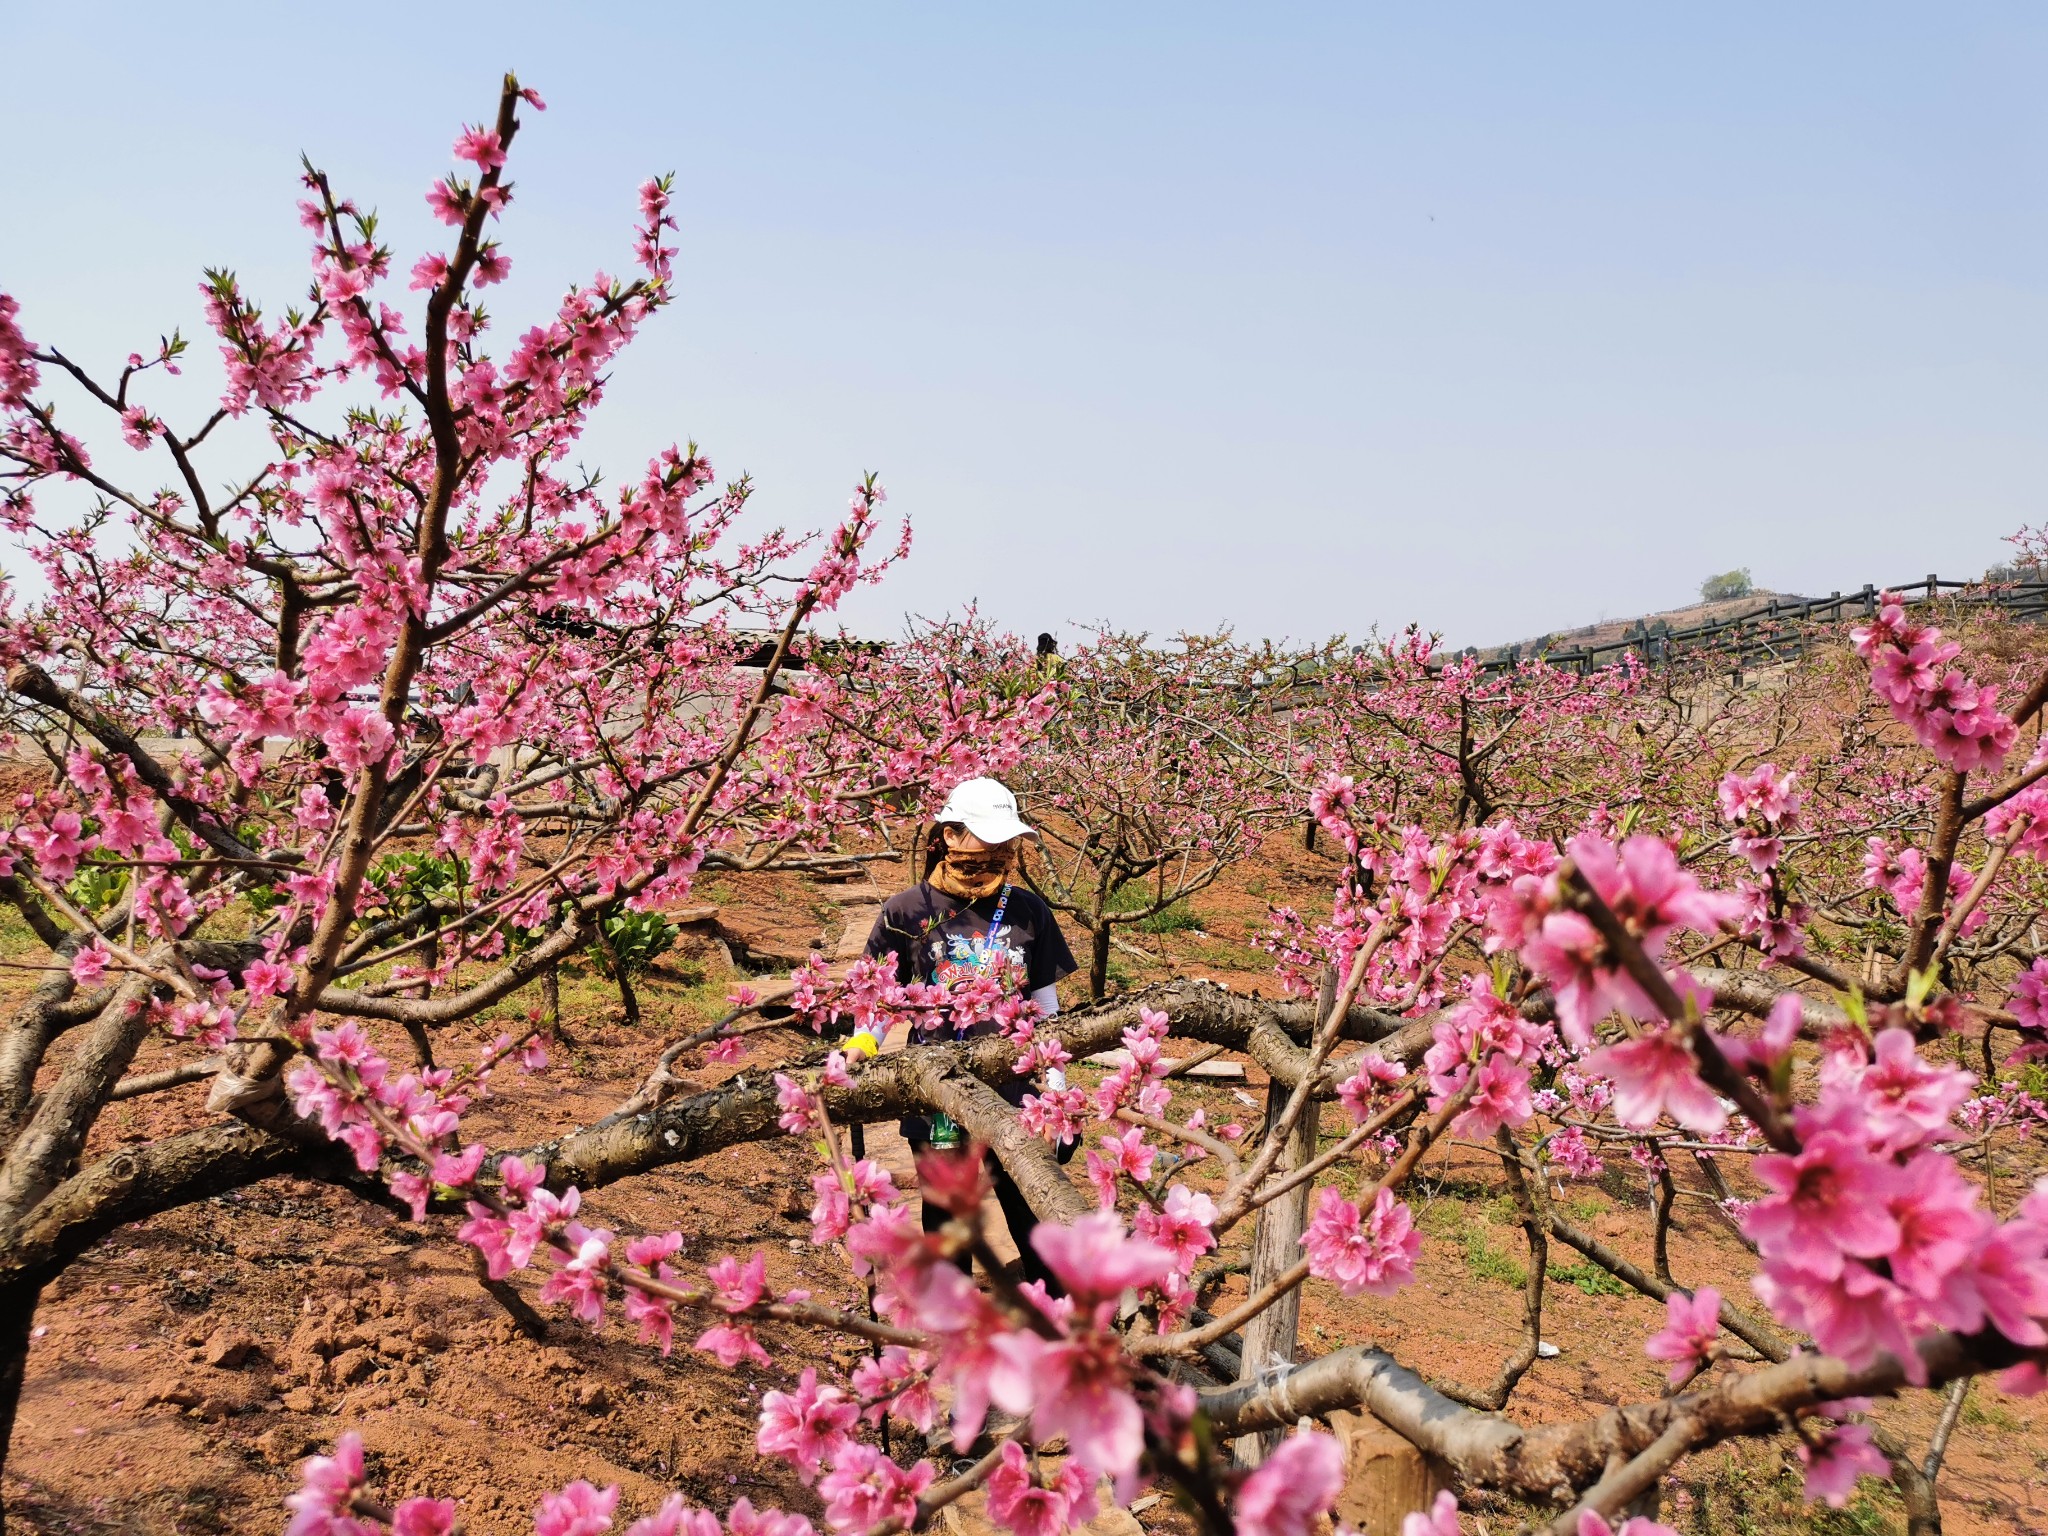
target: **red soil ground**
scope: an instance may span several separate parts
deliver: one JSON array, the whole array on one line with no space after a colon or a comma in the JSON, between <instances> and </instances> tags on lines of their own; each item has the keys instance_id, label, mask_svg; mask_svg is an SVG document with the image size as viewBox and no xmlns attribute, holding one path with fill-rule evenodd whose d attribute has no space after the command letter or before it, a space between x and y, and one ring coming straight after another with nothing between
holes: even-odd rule
<instances>
[{"instance_id":1,"label":"red soil ground","mask_svg":"<svg viewBox=\"0 0 2048 1536\"><path fill-rule=\"evenodd\" d=\"M376 1486L389 1498L427 1492L458 1498L469 1531L524 1532L537 1495L574 1477L622 1484L621 1526L673 1489L719 1509L740 1496L816 1513L813 1496L752 1448L759 1394L851 1346L804 1329L765 1327L774 1369L731 1373L684 1347L668 1358L634 1342L620 1322L594 1335L547 1306L545 1337L530 1339L480 1285L448 1219L416 1226L325 1186L277 1180L126 1228L84 1258L47 1292L4 1486L9 1512L30 1529L69 1532L275 1532L300 1458L352 1428L364 1436ZM1454 1149L1409 1194L1427 1236L1416 1284L1391 1301L1345 1301L1319 1282L1306 1290L1301 1343L1312 1354L1363 1341L1382 1343L1432 1379L1486 1382L1520 1326L1520 1232L1500 1208L1499 1168L1482 1151ZM772 1284L850 1301L856 1294L836 1253L809 1245L807 1149L780 1141L745 1147L596 1193L585 1215L622 1232L681 1227L687 1263L764 1249ZM599 1117L633 1086L663 1039L700 1016L720 987L685 988L681 976L717 964L702 945L645 988L647 1017L637 1032L621 1026L600 982L565 987L566 1021L577 1042L545 1077L504 1077L468 1123L493 1145L513 1144ZM1662 1307L1586 1278L1551 1285L1545 1334L1560 1352L1530 1370L1508 1410L1523 1420L1562 1420L1658 1392L1662 1378L1640 1343L1661 1325ZM1326 900L1331 864L1288 843L1193 902L1199 928L1132 938L1160 963L1118 953L1127 984L1170 973L1206 975L1243 991L1274 986L1263 958L1245 942L1271 900L1310 910ZM1987 1382L1976 1387L1941 1480L1949 1530L1959 1535L2048 1529L2048 1416L2034 1403L2000 1398ZM1685 1464L1664 1512L1683 1529L1725 1533L1809 1529L1784 1441L1703 1455ZM717 882L710 894L762 945L835 937L831 886L782 878ZM1563 1191L1572 1213L1647 1267L1650 1232L1641 1177L1623 1160L1602 1183ZM1703 1204L1687 1201L1673 1252L1679 1278L1746 1296L1747 1256ZM203 1122L202 1084L112 1107L95 1132L92 1154ZM1208 1083L1185 1090L1215 1120L1255 1117L1263 1086L1254 1068L1245 1084ZM1903 1528L1889 1490L1866 1483L1858 1503L1829 1521L1841 1532ZM1879 1410L1883 1421L1924 1446L1937 1405L1925 1395ZM458 1060L496 1032L497 1021L476 1021L442 1049ZM1147 1528L1189 1529L1164 1501L1140 1514ZM1481 1504L1484 1530L1515 1529L1519 1511ZM771 1035L749 1063L703 1074L706 1084L784 1049ZM170 1053L148 1048L137 1071Z\"/></svg>"}]
</instances>

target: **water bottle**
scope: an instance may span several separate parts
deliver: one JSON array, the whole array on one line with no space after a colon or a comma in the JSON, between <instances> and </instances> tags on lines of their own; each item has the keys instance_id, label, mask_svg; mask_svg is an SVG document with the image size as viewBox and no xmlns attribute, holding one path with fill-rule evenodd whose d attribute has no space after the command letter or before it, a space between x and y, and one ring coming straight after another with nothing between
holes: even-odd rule
<instances>
[{"instance_id":1,"label":"water bottle","mask_svg":"<svg viewBox=\"0 0 2048 1536\"><path fill-rule=\"evenodd\" d=\"M930 1144L934 1149L949 1150L957 1147L961 1140L961 1127L944 1113L935 1111L932 1116Z\"/></svg>"}]
</instances>

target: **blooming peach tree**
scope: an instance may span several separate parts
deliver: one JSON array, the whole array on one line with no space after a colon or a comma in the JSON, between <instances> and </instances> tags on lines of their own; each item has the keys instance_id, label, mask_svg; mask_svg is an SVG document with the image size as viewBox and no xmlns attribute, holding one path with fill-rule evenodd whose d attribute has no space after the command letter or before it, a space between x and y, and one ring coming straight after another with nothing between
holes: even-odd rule
<instances>
[{"instance_id":1,"label":"blooming peach tree","mask_svg":"<svg viewBox=\"0 0 2048 1536\"><path fill-rule=\"evenodd\" d=\"M1285 749L1253 667L1116 641L1053 675L943 646L833 664L805 638L818 618L895 557L869 558L882 494L870 479L822 541L741 532L746 482L720 488L696 449L670 448L615 492L567 463L617 350L671 295L675 214L664 182L643 187L631 279L596 278L499 354L475 292L503 278L507 153L537 97L508 79L495 119L457 138L461 169L428 192L451 243L412 265L407 302L370 216L306 173L316 284L303 305L269 322L225 272L203 289L228 385L213 415L174 429L140 398L187 350L175 337L108 378L25 334L15 301L0 297L0 452L6 509L48 592L10 605L4 638L16 748L49 768L19 792L5 829L5 893L43 949L40 986L0 1035L0 1362L11 1407L41 1286L115 1225L278 1172L330 1179L391 1199L593 1329L623 1323L644 1347L781 1371L761 1404L756 1444L811 1490L804 1512L662 1503L629 1536L911 1531L972 1491L1019 1536L1054 1536L1150 1483L1171 1489L1206 1533L1306 1536L1341 1491L1344 1454L1313 1422L1359 1406L1450 1468L1461 1486L1406 1517L1407 1536L1453 1536L1464 1502L1493 1491L1528 1499L1560 1534L1654 1536L1661 1480L1684 1456L1738 1436L1790 1435L1816 1500L1888 1472L1925 1530L1941 1448L1917 1459L1867 1417L1876 1397L1996 1376L2011 1393L2048 1386L2048 1190L1998 1191L1965 1160L1987 1118L2014 1111L1993 1041L2048 1054L2048 962L2032 945L2048 757L2013 763L2048 685L1982 681L1955 644L1891 599L1852 642L1870 710L1832 746L1752 733L1737 762L1646 749L1623 809L1587 781L1545 799L1544 756L1484 752L1497 728L1638 753L1640 677L1586 691L1531 672L1497 689L1414 648L1324 685L1331 733L1405 777L1400 803L1363 793L1342 752ZM941 990L865 964L806 967L785 999L798 1024L872 1031L944 1011L968 1038L876 1058L810 1045L693 1092L669 1070L682 1051L730 1061L767 1048L734 1030L761 998L670 1047L615 1113L533 1145L488 1146L464 1122L487 1074L544 1046L509 1034L462 1068L395 1061L392 1026L421 1039L510 997L593 938L604 913L678 901L702 870L831 858L966 772L1005 771L1036 750L1054 843L1106 898L1135 880L1161 905L1219 874L1266 822L1308 808L1345 856L1329 919L1289 933L1288 963L1328 979L1313 1004L1179 982L1047 1018L987 975ZM1529 1246L1520 1335L1488 1383L1429 1382L1377 1347L1253 1357L1250 1329L1314 1283L1363 1314L1413 1281L1424 1241L1406 1197L1418 1170L1456 1144L1496 1158ZM598 1226L584 1199L605 1184L746 1140L789 1135L814 1152L812 1239L839 1248L864 1306L772 1289L761 1252L685 1266L681 1233ZM1641 1349L1670 1372L1666 1396L1528 1427L1502 1415L1539 1355L1553 1240L1665 1308ZM934 1110L957 1121L1042 1218L1030 1239L1055 1283L1017 1283L990 1248L984 1156L925 1159L914 1192L852 1147L851 1127ZM382 1504L353 1436L303 1467L294 1536L439 1536L459 1511L432 1495ZM1757 1257L1752 1299L1681 1281L1666 1242L1679 1177L1696 1174ZM1553 1191L1628 1156L1660 1192L1649 1270L1575 1227ZM1182 1100L1172 1040L1248 1054L1276 1085L1264 1125L1214 1124ZM108 1102L206 1081L218 1123L87 1162L87 1137ZM129 490L43 391L62 383L170 470L167 490ZM577 1481L541 1499L535 1536L596 1536L620 1518L618 1490ZM838 1331L866 1347L844 1371L778 1350L781 1324ZM235 417L263 431L268 452L226 482L200 466ZM1247 1236L1284 1257L1223 1304L1213 1258ZM184 1043L185 1065L137 1078L128 1066L153 1033ZM1119 1045L1121 1062L1088 1088L1050 1072ZM1982 1075L1926 1049L1962 1036L1982 1045ZM1053 1149L1084 1129L1094 1138L1077 1185ZM1296 1136L1327 1103L1348 1122L1335 1138ZM422 898L408 857L453 864ZM996 1089L1032 1078L1018 1110Z\"/></svg>"},{"instance_id":2,"label":"blooming peach tree","mask_svg":"<svg viewBox=\"0 0 2048 1536\"><path fill-rule=\"evenodd\" d=\"M1647 829L1536 840L1506 822L1375 842L1375 818L1319 796L1322 827L1374 881L1349 884L1317 941L1341 980L1319 1005L1269 1004L1183 983L1050 1020L991 985L944 994L859 967L837 984L814 974L796 1001L817 1022L848 1012L871 1026L938 1007L1000 1026L992 1038L863 1063L836 1052L721 1095L723 1119L756 1102L819 1151L813 1239L839 1245L874 1299L866 1316L769 1291L760 1254L677 1273L678 1233L626 1238L579 1221L579 1194L552 1170L463 1141L457 1120L408 1126L380 1098L390 1073L350 1025L318 1034L292 1085L304 1111L425 1171L409 1186L423 1209L438 1188L469 1202L463 1233L501 1274L545 1262L543 1293L599 1326L615 1301L652 1347L672 1348L686 1313L698 1348L729 1365L769 1362L761 1324L799 1318L866 1339L873 1350L841 1381L810 1367L762 1403L759 1449L790 1461L835 1531L913 1529L978 1485L1000 1524L1036 1535L1080 1522L1099 1496L1166 1481L1208 1529L1300 1536L1338 1494L1343 1460L1334 1439L1309 1430L1281 1440L1254 1471L1223 1467L1211 1445L1359 1406L1449 1465L1466 1485L1562 1503L1551 1528L1584 1536L1668 1530L1640 1511L1681 1457L1734 1436L1794 1433L1809 1497L1841 1503L1861 1475L1892 1475L1925 1524L1935 1473L1866 1417L1874 1397L1997 1373L2002 1390L2033 1393L2048 1380L2048 1191L1999 1205L1957 1159L1980 1083L1919 1048L1989 1024L2018 1030L2026 1053L2042 1033L2043 960L2008 976L2004 1008L1947 990L1943 965L1975 912L1996 904L2000 869L2026 859L2045 759L1967 794L1968 774L1996 770L2041 690L2006 715L1984 688L1959 726L1952 705L1969 687L1947 642L1892 603L1855 639L1878 695L1947 776L1923 856L1930 871L1974 835L1991 850L1975 881L1945 884L1892 966L1804 993L1793 982L1828 979L1802 942L1825 914L1754 925L1754 897L1711 877L1780 875L1813 811L1795 771L1767 763L1723 775L1712 805L1726 838L1694 849ZM1402 1193L1426 1157L1450 1142L1494 1149L1531 1247L1523 1334L1489 1384L1427 1383L1379 1349L1361 1347L1248 1373L1232 1339L1306 1282L1367 1306L1412 1282L1422 1240ZM1539 1354L1548 1245L1556 1240L1665 1306L1643 1353L1669 1366L1670 1394L1578 1421L1524 1428L1498 1416ZM1652 1273L1575 1227L1547 1192L1622 1149L1668 1192L1681 1162L1739 1165L1746 1194L1721 1204L1758 1256L1753 1307L1672 1273L1662 1201ZM1046 1220L1032 1239L1058 1285L1016 1284L995 1260L979 1221L988 1186L978 1158L925 1161L919 1194L953 1219L926 1233L888 1172L848 1152L843 1129L911 1103L945 1109L1009 1169ZM1287 1091L1261 1138L1176 1110L1170 1038L1244 1049ZM1315 1190L1293 1263L1224 1311L1205 1311L1198 1265L1294 1190ZM1127 1056L1095 1088L1043 1087L1014 1115L989 1086L1115 1043ZM302 1519L348 1520L365 1508L360 1468L347 1447L310 1468ZM891 1418L969 1454L953 1474L891 1456L862 1426ZM1309 1158L1289 1153L1291 1124L1322 1098L1339 1104L1351 1127ZM578 1484L545 1502L540 1523L610 1516L615 1493ZM1084 1197L1050 1157L1053 1143L1100 1122ZM1408 1536L1446 1536L1460 1527L1456 1494L1408 1516ZM632 1528L648 1536L714 1520L675 1501ZM1904 691L1887 649L1938 658ZM1817 1086L1795 1093L1794 1057L1818 1050ZM1706 965L1709 950L1748 950L1763 969ZM389 1513L395 1525L453 1518L434 1503ZM801 1517L745 1509L726 1516L727 1530ZM1360 1174L1354 1193L1318 1179L1348 1161Z\"/></svg>"},{"instance_id":3,"label":"blooming peach tree","mask_svg":"<svg viewBox=\"0 0 2048 1536\"><path fill-rule=\"evenodd\" d=\"M1089 996L1106 996L1110 953L1119 936L1187 901L1257 849L1263 836L1290 814L1288 783L1270 753L1271 709L1263 683L1277 665L1272 648L1245 646L1226 634L1184 636L1158 647L1135 635L1103 631L1057 666L1065 694L1042 743L1022 761L1020 775L1041 821L1038 857L1027 866L1028 877L1051 905L1087 932Z\"/></svg>"},{"instance_id":4,"label":"blooming peach tree","mask_svg":"<svg viewBox=\"0 0 2048 1536\"><path fill-rule=\"evenodd\" d=\"M494 118L457 137L457 169L428 191L447 245L399 267L375 220L309 166L299 213L313 244L311 291L269 318L228 271L209 272L200 293L225 383L214 409L187 426L149 402L154 379L192 365L176 334L108 374L26 333L17 299L0 293L0 517L36 567L35 595L12 594L0 630L14 793L0 832L0 889L41 947L39 987L5 1027L0 1078L0 1439L11 1418L36 1295L73 1255L120 1222L259 1177L339 1134L360 1177L377 1171L379 1144L330 1105L289 1101L284 1081L321 1028L399 1025L413 1036L422 1069L379 1080L380 1104L432 1143L501 1063L542 1061L545 1041L508 1036L461 1070L433 1065L431 1034L493 1007L594 941L607 914L657 911L686 897L701 871L813 863L876 822L880 803L915 804L959 760L1004 767L1035 728L1038 702L957 693L947 717L839 709L846 688L811 635L849 590L879 577L908 545L874 553L884 493L872 476L856 484L844 519L820 537L747 526L747 480L722 486L696 447L665 447L614 488L574 462L619 351L673 298L678 217L666 178L643 185L624 277L599 273L528 328L504 335L478 297L510 268L497 232L512 197L507 155L540 98L508 78ZM204 1081L220 1123L94 1163L81 1160L88 1136L109 1101ZM149 1037L185 1042L185 1061L161 1074L123 1077ZM88 449L95 414L120 440Z\"/></svg>"}]
</instances>

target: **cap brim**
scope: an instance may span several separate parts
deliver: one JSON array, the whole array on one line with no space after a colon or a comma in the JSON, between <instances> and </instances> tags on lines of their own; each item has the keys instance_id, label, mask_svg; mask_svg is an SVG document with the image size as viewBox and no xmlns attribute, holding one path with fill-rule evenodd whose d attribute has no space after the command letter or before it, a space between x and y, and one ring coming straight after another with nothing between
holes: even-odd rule
<instances>
[{"instance_id":1,"label":"cap brim","mask_svg":"<svg viewBox=\"0 0 2048 1536\"><path fill-rule=\"evenodd\" d=\"M991 845L1007 843L1019 837L1034 834L1034 829L1014 816L997 813L985 813L961 817L961 824L981 842Z\"/></svg>"}]
</instances>

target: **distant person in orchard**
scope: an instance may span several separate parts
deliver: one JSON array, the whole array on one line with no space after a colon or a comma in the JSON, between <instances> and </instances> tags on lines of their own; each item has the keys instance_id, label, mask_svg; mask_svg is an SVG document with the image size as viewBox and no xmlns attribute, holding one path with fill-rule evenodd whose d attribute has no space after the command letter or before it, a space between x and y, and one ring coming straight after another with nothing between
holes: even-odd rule
<instances>
[{"instance_id":1,"label":"distant person in orchard","mask_svg":"<svg viewBox=\"0 0 2048 1536\"><path fill-rule=\"evenodd\" d=\"M923 854L923 880L884 903L865 949L869 958L894 957L898 982L949 985L989 972L1000 974L1009 990L1023 993L1048 1016L1058 1011L1055 983L1078 968L1049 906L1019 882L1021 839L1035 834L1019 816L1016 798L1003 784L984 776L957 785L940 812ZM1059 1287L1029 1241L1037 1220L1013 1180L997 1165L992 1167L994 1189L1029 1279L1041 1280L1054 1295ZM903 1119L899 1127L917 1155L929 1150L965 1155L964 1131L943 1114ZM996 1032L992 1020L963 1027L940 1016L917 1030L917 1043L963 1040ZM946 1212L926 1203L922 1223L928 1233L945 1225ZM998 1090L1009 1102L1020 1105L1028 1086L1019 1080Z\"/></svg>"}]
</instances>

